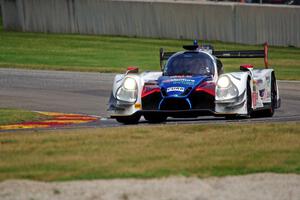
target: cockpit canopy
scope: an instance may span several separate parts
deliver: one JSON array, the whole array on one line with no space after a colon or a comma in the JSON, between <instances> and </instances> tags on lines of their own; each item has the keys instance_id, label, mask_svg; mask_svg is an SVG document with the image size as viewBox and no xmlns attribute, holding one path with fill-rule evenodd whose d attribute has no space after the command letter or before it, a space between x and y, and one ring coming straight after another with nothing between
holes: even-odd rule
<instances>
[{"instance_id":1,"label":"cockpit canopy","mask_svg":"<svg viewBox=\"0 0 300 200\"><path fill-rule=\"evenodd\" d=\"M204 75L213 76L214 74L214 64L213 60L210 56L205 53L199 52L190 51L178 54L177 54L169 58L169 59L164 69L164 75L166 76L187 75Z\"/></svg>"}]
</instances>

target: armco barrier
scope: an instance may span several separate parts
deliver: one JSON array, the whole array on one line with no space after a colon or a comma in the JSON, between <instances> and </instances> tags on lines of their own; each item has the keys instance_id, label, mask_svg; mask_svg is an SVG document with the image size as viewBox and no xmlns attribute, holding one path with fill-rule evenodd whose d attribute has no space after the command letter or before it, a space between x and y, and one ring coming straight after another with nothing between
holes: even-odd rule
<instances>
[{"instance_id":1,"label":"armco barrier","mask_svg":"<svg viewBox=\"0 0 300 200\"><path fill-rule=\"evenodd\" d=\"M300 47L300 7L294 6L259 5L251 4L219 3L212 3L192 1L151 1L147 0L130 1L86 0L2 0L2 9L4 29L9 30L9 29L34 32L73 33L90 34L113 35L164 38L176 38L210 40L218 40L226 42L233 42L249 44L260 44L268 41L270 45L282 46L286 46L290 45Z\"/></svg>"}]
</instances>

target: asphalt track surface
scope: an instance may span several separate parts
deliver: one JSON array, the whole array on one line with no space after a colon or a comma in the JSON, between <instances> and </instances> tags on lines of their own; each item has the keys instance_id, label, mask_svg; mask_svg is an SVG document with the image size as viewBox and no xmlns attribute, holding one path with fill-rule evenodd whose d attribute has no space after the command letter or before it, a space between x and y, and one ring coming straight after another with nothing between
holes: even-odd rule
<instances>
[{"instance_id":1,"label":"asphalt track surface","mask_svg":"<svg viewBox=\"0 0 300 200\"><path fill-rule=\"evenodd\" d=\"M109 127L122 125L109 118L106 109L111 90L114 74L69 72L37 70L3 69L0 68L0 108L19 108L28 110L39 111L59 112L95 115L100 117L99 121L89 124L83 126L98 127ZM300 121L300 81L278 81L280 95L281 97L281 108L276 110L275 115L271 118L260 118L236 120L225 120L224 118L206 117L201 117L194 119L178 119L168 118L166 124L178 124L182 123L187 124L214 123L225 123L229 122L233 123L266 122L291 121ZM140 125L148 124L145 120L141 119Z\"/></svg>"}]
</instances>

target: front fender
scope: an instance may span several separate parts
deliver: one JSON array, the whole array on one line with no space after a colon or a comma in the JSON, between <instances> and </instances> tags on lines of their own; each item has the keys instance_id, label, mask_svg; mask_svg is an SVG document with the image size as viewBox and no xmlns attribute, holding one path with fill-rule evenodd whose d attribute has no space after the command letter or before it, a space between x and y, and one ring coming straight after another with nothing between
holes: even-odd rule
<instances>
[{"instance_id":1,"label":"front fender","mask_svg":"<svg viewBox=\"0 0 300 200\"><path fill-rule=\"evenodd\" d=\"M235 85L238 90L238 96L242 95L245 91L247 87L247 83L250 78L250 86L252 89L252 84L253 84L251 80L252 80L251 73L249 72L234 72L230 73L223 74L218 78L221 78L223 76L227 76L233 84L234 85ZM220 100L216 94L216 100ZM216 89L217 91L217 87L218 87L217 85Z\"/></svg>"},{"instance_id":2,"label":"front fender","mask_svg":"<svg viewBox=\"0 0 300 200\"><path fill-rule=\"evenodd\" d=\"M115 76L113 84L113 88L112 93L115 98L116 98L116 94L118 89L123 85L125 79L128 77L135 79L135 80L137 84L137 92L138 96L137 101L139 100L141 95L140 95L143 88L144 82L142 78L141 78L139 74L119 74Z\"/></svg>"},{"instance_id":3,"label":"front fender","mask_svg":"<svg viewBox=\"0 0 300 200\"><path fill-rule=\"evenodd\" d=\"M216 92L215 101L216 105L215 109L217 114L240 114L242 115L247 113L247 111L245 108L245 104L247 96L246 94L247 84L250 79L250 83L251 93L253 86L252 75L250 71L246 71L248 72L235 72L223 74L218 78L220 78L223 76L227 76L238 92L237 96L233 98L227 99L222 98L218 96L218 92L217 92L219 85L218 87L218 83L216 87Z\"/></svg>"},{"instance_id":4,"label":"front fender","mask_svg":"<svg viewBox=\"0 0 300 200\"><path fill-rule=\"evenodd\" d=\"M231 78L231 80L236 87L237 87L239 91L239 95L243 94L246 91L247 87L248 80L250 81L250 85L251 91L252 93L253 84L252 77L250 72L236 72L232 73L229 73L229 75Z\"/></svg>"},{"instance_id":5,"label":"front fender","mask_svg":"<svg viewBox=\"0 0 300 200\"><path fill-rule=\"evenodd\" d=\"M138 74L117 74L114 79L112 91L111 96L109 101L108 110L110 114L111 117L116 116L129 116L134 114L138 111L141 110L141 93L143 88L144 82L140 75ZM117 96L117 92L119 88L123 86L124 80L128 77L132 78L136 81L137 85L137 90L136 95L137 93L136 101L131 103L118 100L116 96Z\"/></svg>"}]
</instances>

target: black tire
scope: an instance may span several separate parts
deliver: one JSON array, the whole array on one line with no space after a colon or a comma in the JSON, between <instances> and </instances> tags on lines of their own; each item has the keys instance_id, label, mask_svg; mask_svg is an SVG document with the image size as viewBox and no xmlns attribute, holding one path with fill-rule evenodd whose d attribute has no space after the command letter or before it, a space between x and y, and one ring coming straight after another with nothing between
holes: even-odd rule
<instances>
[{"instance_id":1,"label":"black tire","mask_svg":"<svg viewBox=\"0 0 300 200\"><path fill-rule=\"evenodd\" d=\"M247 85L247 100L246 104L247 108L247 112L246 117L249 118L251 117L253 111L252 106L252 94L250 84L250 80L248 80Z\"/></svg>"},{"instance_id":2,"label":"black tire","mask_svg":"<svg viewBox=\"0 0 300 200\"><path fill-rule=\"evenodd\" d=\"M277 85L275 75L276 74L272 73L271 78L271 108L267 110L266 116L268 117L272 117L274 115L276 106L277 104Z\"/></svg>"},{"instance_id":3,"label":"black tire","mask_svg":"<svg viewBox=\"0 0 300 200\"><path fill-rule=\"evenodd\" d=\"M262 117L272 117L274 115L277 102L277 86L276 79L274 73L272 73L271 78L271 104L269 109L268 107L268 109L255 112L254 116L259 118Z\"/></svg>"},{"instance_id":4,"label":"black tire","mask_svg":"<svg viewBox=\"0 0 300 200\"><path fill-rule=\"evenodd\" d=\"M118 121L119 123L128 124L137 124L139 122L141 115L135 114L134 115L128 116L120 116L115 118L117 122Z\"/></svg>"},{"instance_id":5,"label":"black tire","mask_svg":"<svg viewBox=\"0 0 300 200\"><path fill-rule=\"evenodd\" d=\"M144 117L148 122L153 123L159 123L164 122L167 118L167 116L163 114L159 113L153 113L151 114L144 114Z\"/></svg>"}]
</instances>

